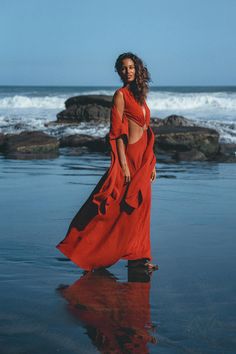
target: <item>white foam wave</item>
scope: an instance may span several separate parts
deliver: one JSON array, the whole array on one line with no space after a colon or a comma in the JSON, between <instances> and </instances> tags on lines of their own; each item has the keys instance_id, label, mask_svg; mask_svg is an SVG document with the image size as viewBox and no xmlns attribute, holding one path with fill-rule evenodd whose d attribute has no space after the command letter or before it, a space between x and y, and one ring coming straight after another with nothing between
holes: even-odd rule
<instances>
[{"instance_id":1,"label":"white foam wave","mask_svg":"<svg viewBox=\"0 0 236 354\"><path fill-rule=\"evenodd\" d=\"M87 134L93 136L99 137L103 137L107 134L109 129L108 125L100 124L95 126L91 126L85 123L82 123L78 126L70 127L66 127L63 133L65 136L76 134Z\"/></svg>"},{"instance_id":2,"label":"white foam wave","mask_svg":"<svg viewBox=\"0 0 236 354\"><path fill-rule=\"evenodd\" d=\"M54 109L52 108L63 109L64 107L64 103L66 99L65 97L51 96L37 97L33 97L18 95L17 95L10 97L6 97L0 98L0 108L41 108Z\"/></svg>"},{"instance_id":3,"label":"white foam wave","mask_svg":"<svg viewBox=\"0 0 236 354\"><path fill-rule=\"evenodd\" d=\"M182 109L180 110L203 109L217 109L236 110L236 93L232 93L230 94L222 92L204 93L189 93L167 92L159 92L149 91L147 102L151 110L175 110ZM0 108L49 108L63 109L65 100L70 97L64 96L50 96L34 97L19 95L15 95L13 96L0 98ZM91 94L97 94L112 95L114 92L110 90L89 90L91 91L81 92L80 95ZM70 96L74 96L79 93L75 93Z\"/></svg>"},{"instance_id":4,"label":"white foam wave","mask_svg":"<svg viewBox=\"0 0 236 354\"><path fill-rule=\"evenodd\" d=\"M221 143L236 143L236 122L234 121L224 122L216 120L216 121L210 120L212 121L204 120L199 120L197 119L193 121L197 124L197 125L213 129L215 129L219 134L220 135L219 140Z\"/></svg>"},{"instance_id":5,"label":"white foam wave","mask_svg":"<svg viewBox=\"0 0 236 354\"><path fill-rule=\"evenodd\" d=\"M236 94L216 93L187 93L157 92L151 92L148 97L148 101L150 109L169 110L179 110L177 109L185 110L200 109L217 109L236 110Z\"/></svg>"}]
</instances>

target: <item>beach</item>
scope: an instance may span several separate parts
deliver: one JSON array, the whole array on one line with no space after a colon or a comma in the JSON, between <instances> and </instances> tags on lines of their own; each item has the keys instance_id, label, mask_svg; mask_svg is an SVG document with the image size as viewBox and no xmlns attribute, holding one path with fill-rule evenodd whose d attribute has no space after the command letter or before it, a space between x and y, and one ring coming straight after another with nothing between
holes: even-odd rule
<instances>
[{"instance_id":1,"label":"beach","mask_svg":"<svg viewBox=\"0 0 236 354\"><path fill-rule=\"evenodd\" d=\"M50 159L23 160L9 159L1 155L0 185L1 223L1 302L1 352L5 354L16 353L99 353L110 347L120 352L135 352L149 353L235 353L236 345L234 332L236 327L234 270L236 265L235 250L236 164L204 162L157 163L157 179L152 185L151 236L153 261L159 265L159 269L150 278L128 274L125 261L121 261L109 268L108 272L88 276L54 247L64 237L70 222L109 165L110 158L102 154L75 154L72 149L61 149L59 157Z\"/></svg>"},{"instance_id":2,"label":"beach","mask_svg":"<svg viewBox=\"0 0 236 354\"><path fill-rule=\"evenodd\" d=\"M236 46L232 34L236 32L236 1L127 1L29 1L12 1L1 2L0 22L2 54L0 58L0 294L0 354L236 354L236 283L235 279L236 193Z\"/></svg>"}]
</instances>

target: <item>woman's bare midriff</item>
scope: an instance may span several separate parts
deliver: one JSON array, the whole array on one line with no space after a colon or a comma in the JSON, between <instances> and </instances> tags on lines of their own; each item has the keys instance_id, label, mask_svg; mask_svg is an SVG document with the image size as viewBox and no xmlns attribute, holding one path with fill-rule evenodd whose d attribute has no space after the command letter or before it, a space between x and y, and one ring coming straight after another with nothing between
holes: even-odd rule
<instances>
[{"instance_id":1,"label":"woman's bare midriff","mask_svg":"<svg viewBox=\"0 0 236 354\"><path fill-rule=\"evenodd\" d=\"M133 144L137 142L142 136L144 132L147 128L146 124L142 127L140 126L132 120L130 119L128 119L129 135L129 139L128 144Z\"/></svg>"},{"instance_id":2,"label":"woman's bare midriff","mask_svg":"<svg viewBox=\"0 0 236 354\"><path fill-rule=\"evenodd\" d=\"M142 127L140 126L132 120L128 118L128 125L129 133L128 144L132 144L136 143L142 136L145 129L146 130L148 129L145 122L145 125ZM144 117L144 118L146 117L146 113L145 109L141 108L143 109ZM122 95L123 97L123 92Z\"/></svg>"}]
</instances>

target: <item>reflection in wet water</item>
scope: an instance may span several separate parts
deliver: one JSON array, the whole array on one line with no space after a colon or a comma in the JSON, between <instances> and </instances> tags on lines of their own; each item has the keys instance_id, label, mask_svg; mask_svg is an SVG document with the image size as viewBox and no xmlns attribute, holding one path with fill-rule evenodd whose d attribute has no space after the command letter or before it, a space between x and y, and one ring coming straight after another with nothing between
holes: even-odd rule
<instances>
[{"instance_id":1,"label":"reflection in wet water","mask_svg":"<svg viewBox=\"0 0 236 354\"><path fill-rule=\"evenodd\" d=\"M119 282L117 278L111 273L105 269L97 271L84 273L83 276L70 286L59 286L57 290L69 302L68 311L81 321L86 329L86 333L91 340L94 346L102 353L149 353L147 345L149 343L156 344L155 331L155 326L151 323L150 312L150 302L149 300L151 284L150 279L151 275L142 270L139 274L136 270L129 270L128 277L128 282Z\"/></svg>"}]
</instances>

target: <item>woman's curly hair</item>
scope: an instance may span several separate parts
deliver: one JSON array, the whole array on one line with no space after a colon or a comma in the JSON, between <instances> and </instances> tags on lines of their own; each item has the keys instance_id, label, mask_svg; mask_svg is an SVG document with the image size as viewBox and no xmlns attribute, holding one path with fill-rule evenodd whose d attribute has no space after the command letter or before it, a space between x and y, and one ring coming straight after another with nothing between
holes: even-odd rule
<instances>
[{"instance_id":1,"label":"woman's curly hair","mask_svg":"<svg viewBox=\"0 0 236 354\"><path fill-rule=\"evenodd\" d=\"M127 53L120 54L115 63L115 71L118 72L119 76L121 77L122 60L128 58L132 59L134 63L135 69L135 78L130 84L130 89L133 95L138 102L142 105L143 105L145 99L146 99L149 89L148 82L151 81L151 77L149 72L147 68L144 64L142 60L136 55L130 52L125 52Z\"/></svg>"}]
</instances>

